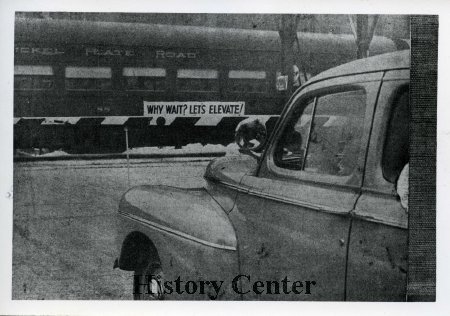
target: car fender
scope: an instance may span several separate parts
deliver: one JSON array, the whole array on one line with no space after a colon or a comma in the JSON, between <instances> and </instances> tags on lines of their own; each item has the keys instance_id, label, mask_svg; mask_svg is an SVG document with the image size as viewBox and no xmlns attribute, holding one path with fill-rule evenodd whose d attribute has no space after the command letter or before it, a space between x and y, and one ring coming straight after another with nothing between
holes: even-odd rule
<instances>
[{"instance_id":1,"label":"car fender","mask_svg":"<svg viewBox=\"0 0 450 316\"><path fill-rule=\"evenodd\" d=\"M167 280L174 280L179 277L183 280L223 280L224 284L218 299L238 299L238 295L233 291L231 282L238 273L239 269L237 250L237 243L235 231L226 213L204 188L187 189L165 186L152 186L146 185L133 188L124 194L119 205L117 245L119 246L120 255L114 266L123 270L136 271L146 266L161 266ZM208 295L198 296L170 295L169 299L209 299Z\"/></svg>"},{"instance_id":2,"label":"car fender","mask_svg":"<svg viewBox=\"0 0 450 316\"><path fill-rule=\"evenodd\" d=\"M187 189L165 186L157 186L143 185L131 189L123 195L119 207L119 216L139 224L143 227L142 231L149 231L196 243L203 246L226 250L235 251L237 246L235 231L225 212L204 188ZM117 265L121 268L129 269L126 258L130 256L122 252ZM130 250L135 253L138 251Z\"/></svg>"}]
</instances>

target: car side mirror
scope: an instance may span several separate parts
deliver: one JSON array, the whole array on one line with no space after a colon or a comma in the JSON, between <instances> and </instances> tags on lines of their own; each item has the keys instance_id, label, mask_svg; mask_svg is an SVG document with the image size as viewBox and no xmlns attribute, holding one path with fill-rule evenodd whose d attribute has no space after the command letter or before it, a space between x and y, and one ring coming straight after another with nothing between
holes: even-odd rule
<instances>
[{"instance_id":1,"label":"car side mirror","mask_svg":"<svg viewBox=\"0 0 450 316\"><path fill-rule=\"evenodd\" d=\"M248 118L238 124L235 131L235 141L238 146L241 153L246 154L255 158L256 159L260 159L260 153L266 145L267 139L267 130L264 123L263 123L258 119L252 118Z\"/></svg>"}]
</instances>

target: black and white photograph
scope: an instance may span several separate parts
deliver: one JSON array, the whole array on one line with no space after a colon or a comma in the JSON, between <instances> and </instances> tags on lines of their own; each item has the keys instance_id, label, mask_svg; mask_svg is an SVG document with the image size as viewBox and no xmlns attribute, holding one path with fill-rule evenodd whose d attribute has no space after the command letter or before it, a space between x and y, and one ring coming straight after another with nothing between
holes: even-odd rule
<instances>
[{"instance_id":1,"label":"black and white photograph","mask_svg":"<svg viewBox=\"0 0 450 316\"><path fill-rule=\"evenodd\" d=\"M113 11L35 7L7 11L12 24L6 29L9 38L6 82L4 107L9 109L3 120L10 130L9 145L11 182L2 193L12 209L3 224L9 233L7 268L8 280L2 287L9 314L18 303L28 307L18 313L41 314L40 303L110 303L152 310L175 309L170 301L208 301L211 309L220 301L271 302L296 302L295 310L303 309L303 301L338 302L403 302L384 306L399 310L430 307L438 314L437 303L437 236L436 190L443 173L437 173L438 123L438 48L441 44L442 19L438 11L418 13L406 7L393 13L356 11L352 7L333 13L316 13L293 6L291 11L238 11L185 10L153 11L147 8L132 12L124 3ZM86 314L85 310L56 309L58 314ZM55 313L48 305L45 314Z\"/></svg>"}]
</instances>

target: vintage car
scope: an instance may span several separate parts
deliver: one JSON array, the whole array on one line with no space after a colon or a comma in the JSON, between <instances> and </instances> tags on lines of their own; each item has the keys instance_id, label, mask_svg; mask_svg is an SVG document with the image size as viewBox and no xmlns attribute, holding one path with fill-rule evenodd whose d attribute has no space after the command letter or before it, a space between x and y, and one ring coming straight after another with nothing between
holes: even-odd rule
<instances>
[{"instance_id":1,"label":"vintage car","mask_svg":"<svg viewBox=\"0 0 450 316\"><path fill-rule=\"evenodd\" d=\"M159 185L134 187L124 194L118 210L118 241L119 255L114 267L134 272L134 298L141 299L299 300L404 301L406 296L408 216L406 204L401 203L396 185L400 175L409 162L409 100L410 60L409 51L401 51L355 61L326 71L313 78L293 94L262 151L258 153L245 145L241 151L250 155L227 156L213 160L206 169L204 187L186 189Z\"/></svg>"}]
</instances>

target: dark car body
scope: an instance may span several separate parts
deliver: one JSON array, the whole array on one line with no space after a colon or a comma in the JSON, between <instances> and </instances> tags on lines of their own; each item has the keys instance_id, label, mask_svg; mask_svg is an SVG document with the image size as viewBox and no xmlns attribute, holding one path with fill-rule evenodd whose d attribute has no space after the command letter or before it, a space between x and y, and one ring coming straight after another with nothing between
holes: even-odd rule
<instances>
[{"instance_id":1,"label":"dark car body","mask_svg":"<svg viewBox=\"0 0 450 316\"><path fill-rule=\"evenodd\" d=\"M259 160L246 156L229 156L212 160L205 173L205 187L189 189L163 186L139 186L128 191L120 202L118 228L119 268L131 271L143 271L142 267L156 263L164 272L164 280L224 280L217 299L271 300L335 300L406 301L408 213L401 205L396 190L396 181L409 158L408 125L410 63L409 50L355 61L329 70L313 78L293 95L284 110ZM166 294L166 299L210 299L212 289L207 293ZM282 280L289 280L286 293ZM291 290L296 281L297 291Z\"/></svg>"}]
</instances>

